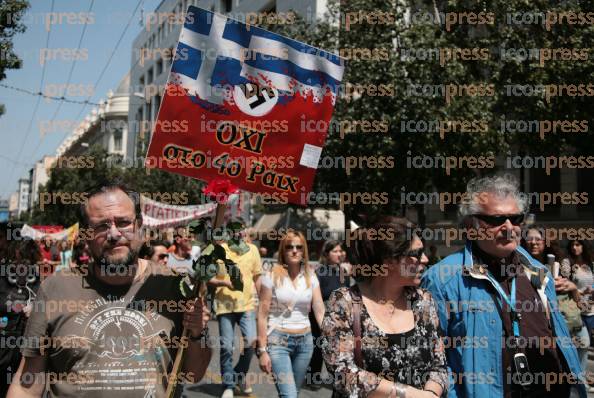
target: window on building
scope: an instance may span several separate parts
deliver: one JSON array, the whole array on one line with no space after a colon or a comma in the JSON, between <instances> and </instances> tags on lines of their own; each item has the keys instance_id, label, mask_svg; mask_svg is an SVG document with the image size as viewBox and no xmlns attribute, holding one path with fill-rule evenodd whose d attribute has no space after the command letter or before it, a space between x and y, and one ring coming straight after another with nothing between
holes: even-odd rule
<instances>
[{"instance_id":1,"label":"window on building","mask_svg":"<svg viewBox=\"0 0 594 398\"><path fill-rule=\"evenodd\" d=\"M164 59L160 58L157 60L156 67L156 76L160 76L163 71L163 60Z\"/></svg>"},{"instance_id":2,"label":"window on building","mask_svg":"<svg viewBox=\"0 0 594 398\"><path fill-rule=\"evenodd\" d=\"M143 113L143 107L139 108L136 114L136 119L135 117L136 123L134 127L133 125L133 133L141 138L142 140L144 132L142 129Z\"/></svg>"},{"instance_id":3,"label":"window on building","mask_svg":"<svg viewBox=\"0 0 594 398\"><path fill-rule=\"evenodd\" d=\"M116 129L113 134L113 140L114 138L113 145L113 150L117 152L121 152L123 148L123 134L122 129Z\"/></svg>"},{"instance_id":4,"label":"window on building","mask_svg":"<svg viewBox=\"0 0 594 398\"><path fill-rule=\"evenodd\" d=\"M154 78L153 73L153 69L152 67L148 69L147 74L147 80L146 78L147 84L151 84L152 83Z\"/></svg>"},{"instance_id":5,"label":"window on building","mask_svg":"<svg viewBox=\"0 0 594 398\"><path fill-rule=\"evenodd\" d=\"M560 214L561 206L560 202L544 206L544 212L540 210L539 200L536 200L533 193L548 192L561 192L561 174L559 168L551 169L550 171L550 175L547 175L544 168L531 168L529 174L529 188L530 212L536 214L537 221L558 218Z\"/></svg>"},{"instance_id":6,"label":"window on building","mask_svg":"<svg viewBox=\"0 0 594 398\"><path fill-rule=\"evenodd\" d=\"M276 3L275 3L269 7L262 10L261 12L264 13L276 13Z\"/></svg>"},{"instance_id":7,"label":"window on building","mask_svg":"<svg viewBox=\"0 0 594 398\"><path fill-rule=\"evenodd\" d=\"M156 95L154 98L155 106L155 118L157 114L158 115L159 108L160 108L161 101L161 97L160 95Z\"/></svg>"},{"instance_id":8,"label":"window on building","mask_svg":"<svg viewBox=\"0 0 594 398\"><path fill-rule=\"evenodd\" d=\"M175 58L175 48L171 47L170 46L169 51L167 54L169 55L169 65L170 67L173 62L173 61Z\"/></svg>"},{"instance_id":9,"label":"window on building","mask_svg":"<svg viewBox=\"0 0 594 398\"><path fill-rule=\"evenodd\" d=\"M234 0L223 0L223 11L227 13L232 11L233 1Z\"/></svg>"}]
</instances>

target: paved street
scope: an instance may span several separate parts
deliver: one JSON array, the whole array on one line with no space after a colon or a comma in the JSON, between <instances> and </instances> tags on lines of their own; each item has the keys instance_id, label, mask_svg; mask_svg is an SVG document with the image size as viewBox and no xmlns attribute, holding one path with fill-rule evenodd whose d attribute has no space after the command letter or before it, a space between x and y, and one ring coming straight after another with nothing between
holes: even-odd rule
<instances>
[{"instance_id":1,"label":"paved street","mask_svg":"<svg viewBox=\"0 0 594 398\"><path fill-rule=\"evenodd\" d=\"M221 378L219 362L219 349L214 349L210 365L205 376L201 382L195 385L186 387L183 396L185 398L210 397L220 397L223 391L221 384ZM250 367L253 379L257 378L260 382L252 386L254 391L251 397L277 397L278 395L275 387L271 378L267 377L259 368L255 354ZM327 388L323 388L315 392L305 389L301 390L300 397L305 398L330 398L333 392ZM216 321L211 321L209 327L211 336L218 336L218 325ZM236 352L234 359L234 365L240 353ZM236 335L238 339L240 337L238 328L236 328Z\"/></svg>"},{"instance_id":2,"label":"paved street","mask_svg":"<svg viewBox=\"0 0 594 398\"><path fill-rule=\"evenodd\" d=\"M219 362L219 353L218 349L214 349L210 365L204 378L201 382L195 385L186 387L183 396L185 398L212 397L220 397L223 391L221 384L221 380ZM250 397L261 397L272 398L278 396L276 389L271 379L267 379L263 373L259 369L257 359L254 355L250 369L253 378L259 377L260 383L254 384L253 388L254 392ZM316 392L306 389L302 389L300 393L300 398L331 398L332 392L329 388L325 387ZM218 325L216 321L211 321L209 327L211 336L218 336ZM589 371L594 373L594 352L590 352ZM237 352L233 360L235 364L239 355ZM594 393L589 393L588 398L594 398ZM236 327L236 335L239 339L239 331Z\"/></svg>"}]
</instances>

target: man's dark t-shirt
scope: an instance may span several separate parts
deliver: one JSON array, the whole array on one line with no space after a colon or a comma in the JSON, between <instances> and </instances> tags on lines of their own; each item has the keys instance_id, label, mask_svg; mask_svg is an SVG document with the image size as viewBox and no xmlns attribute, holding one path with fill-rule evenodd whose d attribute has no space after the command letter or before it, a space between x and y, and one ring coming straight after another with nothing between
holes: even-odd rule
<instances>
[{"instance_id":1,"label":"man's dark t-shirt","mask_svg":"<svg viewBox=\"0 0 594 398\"><path fill-rule=\"evenodd\" d=\"M25 334L29 345L21 351L25 357L46 355L50 396L123 397L163 396L166 388L167 374L178 347L188 343L181 338L183 312L188 303L179 292L180 277L173 274L167 269L151 262L139 261L143 266L132 284L122 288L106 285L95 278L85 269L58 272L45 280L41 286Z\"/></svg>"}]
</instances>

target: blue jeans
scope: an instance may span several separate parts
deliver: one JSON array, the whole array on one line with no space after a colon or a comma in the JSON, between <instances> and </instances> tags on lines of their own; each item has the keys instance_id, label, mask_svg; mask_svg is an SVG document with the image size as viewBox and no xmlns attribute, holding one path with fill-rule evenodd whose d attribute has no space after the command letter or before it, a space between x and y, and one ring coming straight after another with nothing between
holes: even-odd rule
<instances>
[{"instance_id":1,"label":"blue jeans","mask_svg":"<svg viewBox=\"0 0 594 398\"><path fill-rule=\"evenodd\" d=\"M233 389L238 382L244 381L250 365L254 352L253 345L257 338L255 310L254 311L241 312L222 314L217 316L219 324L219 332L221 341L220 350L220 366L222 374L222 381L225 389ZM241 353L237 365L233 368L233 354L235 346L234 342L235 338L234 328L237 323L239 327L244 340Z\"/></svg>"},{"instance_id":2,"label":"blue jeans","mask_svg":"<svg viewBox=\"0 0 594 398\"><path fill-rule=\"evenodd\" d=\"M585 324L580 331L573 336L573 340L581 363L582 371L587 371L588 367L588 352L590 345L590 338L587 326Z\"/></svg>"},{"instance_id":3,"label":"blue jeans","mask_svg":"<svg viewBox=\"0 0 594 398\"><path fill-rule=\"evenodd\" d=\"M594 315L586 315L588 316L582 315L582 319L587 328L590 333L594 330Z\"/></svg>"},{"instance_id":4,"label":"blue jeans","mask_svg":"<svg viewBox=\"0 0 594 398\"><path fill-rule=\"evenodd\" d=\"M297 398L299 390L305 378L306 371L308 367L313 351L313 338L310 332L303 334L294 335L273 331L268 338L268 345L276 387L280 398Z\"/></svg>"}]
</instances>

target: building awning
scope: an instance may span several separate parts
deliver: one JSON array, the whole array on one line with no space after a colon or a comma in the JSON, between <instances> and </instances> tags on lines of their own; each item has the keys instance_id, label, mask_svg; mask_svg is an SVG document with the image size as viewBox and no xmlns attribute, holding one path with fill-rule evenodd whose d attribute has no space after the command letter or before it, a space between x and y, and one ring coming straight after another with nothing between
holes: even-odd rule
<instances>
[{"instance_id":1,"label":"building awning","mask_svg":"<svg viewBox=\"0 0 594 398\"><path fill-rule=\"evenodd\" d=\"M250 227L250 232L259 235L267 233L271 231L276 228L284 213L272 213L270 214L265 214L261 216L261 217L251 229Z\"/></svg>"}]
</instances>

